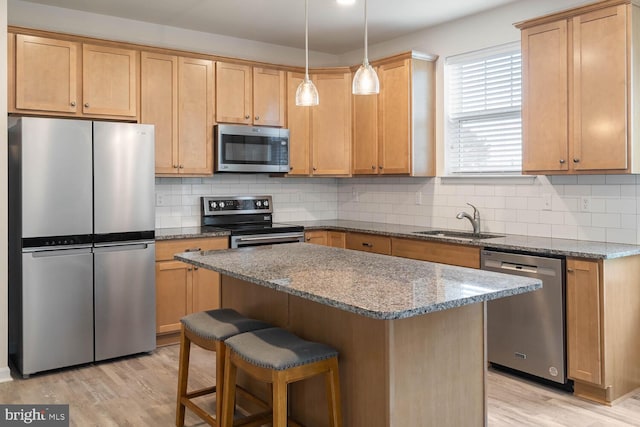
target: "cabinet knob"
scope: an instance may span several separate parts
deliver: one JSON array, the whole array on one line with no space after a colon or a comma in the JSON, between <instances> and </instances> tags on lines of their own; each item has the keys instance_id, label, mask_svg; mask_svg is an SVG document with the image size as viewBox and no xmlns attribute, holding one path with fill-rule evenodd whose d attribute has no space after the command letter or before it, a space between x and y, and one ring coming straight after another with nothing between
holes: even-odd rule
<instances>
[{"instance_id":1,"label":"cabinet knob","mask_svg":"<svg viewBox=\"0 0 640 427\"><path fill-rule=\"evenodd\" d=\"M315 167L312 168L314 172L315 171L318 169Z\"/></svg>"},{"instance_id":2,"label":"cabinet knob","mask_svg":"<svg viewBox=\"0 0 640 427\"><path fill-rule=\"evenodd\" d=\"M564 164L565 163L565 159L560 159L559 162L560 164Z\"/></svg>"},{"instance_id":3,"label":"cabinet knob","mask_svg":"<svg viewBox=\"0 0 640 427\"><path fill-rule=\"evenodd\" d=\"M384 168L382 167L384 166L380 165L377 167L381 170Z\"/></svg>"},{"instance_id":4,"label":"cabinet knob","mask_svg":"<svg viewBox=\"0 0 640 427\"><path fill-rule=\"evenodd\" d=\"M574 271L574 269L570 268L568 268L567 271L569 273L573 273Z\"/></svg>"},{"instance_id":5,"label":"cabinet knob","mask_svg":"<svg viewBox=\"0 0 640 427\"><path fill-rule=\"evenodd\" d=\"M184 167L185 166L181 165L180 164L179 169L183 169Z\"/></svg>"},{"instance_id":6,"label":"cabinet knob","mask_svg":"<svg viewBox=\"0 0 640 427\"><path fill-rule=\"evenodd\" d=\"M186 271L192 271L192 268L190 267L186 269L188 270Z\"/></svg>"},{"instance_id":7,"label":"cabinet knob","mask_svg":"<svg viewBox=\"0 0 640 427\"><path fill-rule=\"evenodd\" d=\"M90 106L90 104L89 103L85 103L84 106L85 108L89 108Z\"/></svg>"},{"instance_id":8,"label":"cabinet knob","mask_svg":"<svg viewBox=\"0 0 640 427\"><path fill-rule=\"evenodd\" d=\"M373 165L371 166L372 170L375 170L377 168L375 167L377 166Z\"/></svg>"},{"instance_id":9,"label":"cabinet knob","mask_svg":"<svg viewBox=\"0 0 640 427\"><path fill-rule=\"evenodd\" d=\"M293 166L290 166L289 169L291 171L294 169Z\"/></svg>"},{"instance_id":10,"label":"cabinet knob","mask_svg":"<svg viewBox=\"0 0 640 427\"><path fill-rule=\"evenodd\" d=\"M366 242L364 242L363 241L362 246L370 248L374 247L373 246L373 244Z\"/></svg>"},{"instance_id":11,"label":"cabinet knob","mask_svg":"<svg viewBox=\"0 0 640 427\"><path fill-rule=\"evenodd\" d=\"M74 101L73 101L69 104L73 107L77 106L76 105L76 102Z\"/></svg>"},{"instance_id":12,"label":"cabinet knob","mask_svg":"<svg viewBox=\"0 0 640 427\"><path fill-rule=\"evenodd\" d=\"M259 116L255 116L255 119L256 121L260 119L260 117Z\"/></svg>"},{"instance_id":13,"label":"cabinet knob","mask_svg":"<svg viewBox=\"0 0 640 427\"><path fill-rule=\"evenodd\" d=\"M176 169L179 167L176 163L174 166L173 164L173 168Z\"/></svg>"},{"instance_id":14,"label":"cabinet knob","mask_svg":"<svg viewBox=\"0 0 640 427\"><path fill-rule=\"evenodd\" d=\"M579 163L580 161L580 159L576 158L574 158L573 161L575 163Z\"/></svg>"},{"instance_id":15,"label":"cabinet knob","mask_svg":"<svg viewBox=\"0 0 640 427\"><path fill-rule=\"evenodd\" d=\"M246 120L250 119L250 115L245 115L245 119L248 119Z\"/></svg>"},{"instance_id":16,"label":"cabinet knob","mask_svg":"<svg viewBox=\"0 0 640 427\"><path fill-rule=\"evenodd\" d=\"M198 269L198 267L194 267L194 271L197 271Z\"/></svg>"}]
</instances>

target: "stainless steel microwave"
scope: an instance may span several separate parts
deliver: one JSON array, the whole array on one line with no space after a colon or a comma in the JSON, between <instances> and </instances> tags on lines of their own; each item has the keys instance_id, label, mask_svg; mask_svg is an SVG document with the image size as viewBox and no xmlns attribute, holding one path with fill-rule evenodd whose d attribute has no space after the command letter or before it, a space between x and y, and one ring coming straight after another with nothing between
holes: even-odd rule
<instances>
[{"instance_id":1,"label":"stainless steel microwave","mask_svg":"<svg viewBox=\"0 0 640 427\"><path fill-rule=\"evenodd\" d=\"M239 125L216 125L215 130L215 146L216 172L241 172L268 173L289 172L289 130L280 128Z\"/></svg>"}]
</instances>

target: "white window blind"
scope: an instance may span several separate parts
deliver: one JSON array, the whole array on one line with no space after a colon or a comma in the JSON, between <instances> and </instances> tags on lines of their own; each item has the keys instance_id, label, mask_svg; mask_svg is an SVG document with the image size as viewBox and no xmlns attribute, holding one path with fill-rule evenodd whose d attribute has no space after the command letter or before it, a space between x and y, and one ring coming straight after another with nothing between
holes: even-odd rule
<instances>
[{"instance_id":1,"label":"white window blind","mask_svg":"<svg viewBox=\"0 0 640 427\"><path fill-rule=\"evenodd\" d=\"M476 174L483 175L520 174L522 162L521 91L521 55L519 43L511 44L448 58L447 63L448 94L446 167L448 175L465 175Z\"/></svg>"}]
</instances>

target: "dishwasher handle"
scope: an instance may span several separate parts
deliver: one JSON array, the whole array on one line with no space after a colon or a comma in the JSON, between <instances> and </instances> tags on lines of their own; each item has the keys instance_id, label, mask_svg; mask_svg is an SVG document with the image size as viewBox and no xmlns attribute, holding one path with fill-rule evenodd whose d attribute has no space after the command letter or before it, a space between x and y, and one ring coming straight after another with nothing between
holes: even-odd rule
<instances>
[{"instance_id":1,"label":"dishwasher handle","mask_svg":"<svg viewBox=\"0 0 640 427\"><path fill-rule=\"evenodd\" d=\"M536 266L525 265L506 262L502 261L500 267L501 269L513 271L532 273L533 274L537 274L538 272L538 267Z\"/></svg>"}]
</instances>

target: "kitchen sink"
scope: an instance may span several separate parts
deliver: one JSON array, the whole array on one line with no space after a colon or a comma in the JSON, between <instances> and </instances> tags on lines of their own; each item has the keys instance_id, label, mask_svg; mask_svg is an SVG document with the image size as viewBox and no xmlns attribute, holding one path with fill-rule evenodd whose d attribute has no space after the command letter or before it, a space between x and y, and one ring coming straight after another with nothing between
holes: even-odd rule
<instances>
[{"instance_id":1,"label":"kitchen sink","mask_svg":"<svg viewBox=\"0 0 640 427\"><path fill-rule=\"evenodd\" d=\"M430 230L426 231L416 231L412 233L417 234L445 238L457 239L472 240L479 240L506 237L503 235L489 233L485 233L475 234L472 232L457 231L449 230Z\"/></svg>"}]
</instances>

